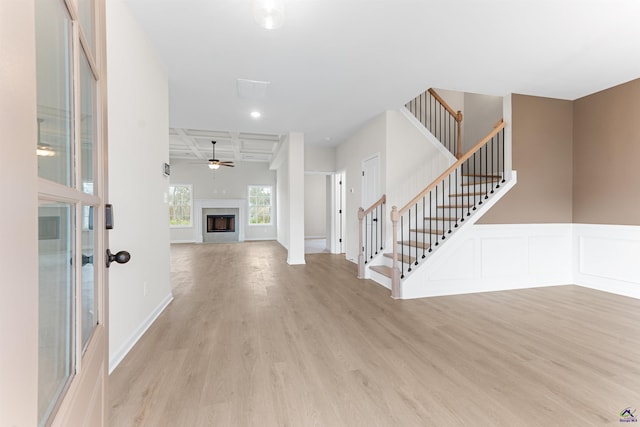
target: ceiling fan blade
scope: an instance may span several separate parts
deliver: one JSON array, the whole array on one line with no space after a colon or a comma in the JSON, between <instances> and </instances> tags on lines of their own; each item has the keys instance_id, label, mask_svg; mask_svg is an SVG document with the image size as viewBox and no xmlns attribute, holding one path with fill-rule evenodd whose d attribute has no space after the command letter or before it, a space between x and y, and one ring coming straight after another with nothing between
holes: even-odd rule
<instances>
[{"instance_id":1,"label":"ceiling fan blade","mask_svg":"<svg viewBox=\"0 0 640 427\"><path fill-rule=\"evenodd\" d=\"M219 161L221 160L215 158L215 147L216 141L211 141L212 143L212 158L208 160L209 165L214 165L231 167L235 167L235 166L232 161Z\"/></svg>"}]
</instances>

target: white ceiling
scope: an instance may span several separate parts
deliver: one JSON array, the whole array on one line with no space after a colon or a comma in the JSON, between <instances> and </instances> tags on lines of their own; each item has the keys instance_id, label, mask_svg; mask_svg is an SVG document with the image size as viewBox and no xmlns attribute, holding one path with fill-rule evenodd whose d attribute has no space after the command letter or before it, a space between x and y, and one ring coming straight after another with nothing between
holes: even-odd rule
<instances>
[{"instance_id":1,"label":"white ceiling","mask_svg":"<svg viewBox=\"0 0 640 427\"><path fill-rule=\"evenodd\" d=\"M242 141L241 133L279 135L292 131L304 132L307 144L337 145L364 123L386 109L396 109L425 89L432 87L495 95L518 93L571 100L640 77L640 0L285 0L285 26L276 30L264 30L253 21L251 0L126 0L168 70L170 95L170 126L185 133L171 136L173 158L193 149L192 143L204 146L216 133L199 139L187 130L225 130L228 141ZM239 97L236 84L238 78L270 82L263 97ZM243 148L221 145L219 157L239 159ZM259 109L263 115L258 121L249 117L251 109Z\"/></svg>"}]
</instances>

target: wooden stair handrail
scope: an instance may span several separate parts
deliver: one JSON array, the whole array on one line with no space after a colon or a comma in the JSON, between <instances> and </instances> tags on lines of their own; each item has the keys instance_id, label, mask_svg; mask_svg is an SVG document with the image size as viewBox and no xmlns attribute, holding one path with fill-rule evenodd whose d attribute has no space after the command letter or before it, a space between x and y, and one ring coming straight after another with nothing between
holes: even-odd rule
<instances>
[{"instance_id":1,"label":"wooden stair handrail","mask_svg":"<svg viewBox=\"0 0 640 427\"><path fill-rule=\"evenodd\" d=\"M428 93L436 99L455 120L457 124L457 136L456 151L455 155L458 159L462 154L462 150L461 146L462 140L462 127L463 113L459 110L455 111L448 104L433 88L429 88Z\"/></svg>"},{"instance_id":2,"label":"wooden stair handrail","mask_svg":"<svg viewBox=\"0 0 640 427\"><path fill-rule=\"evenodd\" d=\"M504 121L501 119L490 133L477 143L474 147L461 157L415 197L402 208L398 210L398 217L403 215L416 203L444 179L459 167L462 163L468 159L488 142L492 138L503 129L504 129L505 125Z\"/></svg>"},{"instance_id":3,"label":"wooden stair handrail","mask_svg":"<svg viewBox=\"0 0 640 427\"><path fill-rule=\"evenodd\" d=\"M456 111L451 107L448 104L433 88L429 88L428 91L450 114L454 117L457 122L461 122L463 118L462 113L461 111Z\"/></svg>"},{"instance_id":4,"label":"wooden stair handrail","mask_svg":"<svg viewBox=\"0 0 640 427\"><path fill-rule=\"evenodd\" d=\"M386 203L386 194L385 194L368 208L365 211L361 206L358 211L358 216L360 220L362 218L371 212L376 208L382 204Z\"/></svg>"}]
</instances>

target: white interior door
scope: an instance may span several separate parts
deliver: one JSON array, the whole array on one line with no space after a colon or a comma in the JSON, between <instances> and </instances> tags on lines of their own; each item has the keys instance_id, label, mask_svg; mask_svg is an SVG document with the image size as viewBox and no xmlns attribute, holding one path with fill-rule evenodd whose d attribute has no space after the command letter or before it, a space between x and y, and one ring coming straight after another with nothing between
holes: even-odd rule
<instances>
[{"instance_id":1,"label":"white interior door","mask_svg":"<svg viewBox=\"0 0 640 427\"><path fill-rule=\"evenodd\" d=\"M380 167L379 156L376 154L363 160L362 165L362 206L365 210L369 207L381 197L380 190Z\"/></svg>"}]
</instances>

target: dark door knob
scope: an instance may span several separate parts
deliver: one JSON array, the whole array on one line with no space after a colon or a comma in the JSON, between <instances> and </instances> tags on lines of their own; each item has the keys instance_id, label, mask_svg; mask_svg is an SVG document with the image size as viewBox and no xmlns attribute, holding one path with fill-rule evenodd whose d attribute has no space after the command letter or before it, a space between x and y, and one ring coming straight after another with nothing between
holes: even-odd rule
<instances>
[{"instance_id":1,"label":"dark door knob","mask_svg":"<svg viewBox=\"0 0 640 427\"><path fill-rule=\"evenodd\" d=\"M120 251L113 255L109 249L107 249L106 254L106 267L109 268L111 263L115 261L116 262L120 264L122 264L126 263L130 260L131 256L129 252L125 251Z\"/></svg>"}]
</instances>

